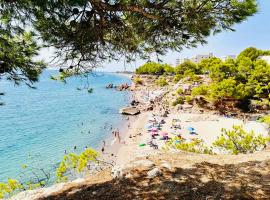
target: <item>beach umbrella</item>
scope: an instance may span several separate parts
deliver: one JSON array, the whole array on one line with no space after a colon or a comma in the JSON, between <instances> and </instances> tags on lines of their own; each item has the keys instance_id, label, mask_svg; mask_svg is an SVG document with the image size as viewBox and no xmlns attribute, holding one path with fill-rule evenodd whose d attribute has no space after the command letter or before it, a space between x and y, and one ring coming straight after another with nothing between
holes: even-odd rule
<instances>
[{"instance_id":1,"label":"beach umbrella","mask_svg":"<svg viewBox=\"0 0 270 200\"><path fill-rule=\"evenodd\" d=\"M192 127L187 127L187 130L191 132L195 131L196 130Z\"/></svg>"},{"instance_id":2,"label":"beach umbrella","mask_svg":"<svg viewBox=\"0 0 270 200\"><path fill-rule=\"evenodd\" d=\"M167 136L169 134L166 132L162 131L159 133L163 136Z\"/></svg>"},{"instance_id":3,"label":"beach umbrella","mask_svg":"<svg viewBox=\"0 0 270 200\"><path fill-rule=\"evenodd\" d=\"M151 129L152 132L157 132L159 130L155 127L154 127L152 128Z\"/></svg>"}]
</instances>

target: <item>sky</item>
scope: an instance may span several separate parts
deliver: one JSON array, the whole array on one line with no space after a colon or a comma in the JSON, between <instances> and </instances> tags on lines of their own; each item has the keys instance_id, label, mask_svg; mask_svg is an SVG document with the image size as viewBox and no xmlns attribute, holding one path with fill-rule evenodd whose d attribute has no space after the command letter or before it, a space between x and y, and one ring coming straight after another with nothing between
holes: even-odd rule
<instances>
[{"instance_id":1,"label":"sky","mask_svg":"<svg viewBox=\"0 0 270 200\"><path fill-rule=\"evenodd\" d=\"M163 62L170 64L175 65L177 58L182 58L191 57L198 54L207 54L211 52L214 56L219 57L229 55L237 55L244 49L251 46L255 47L259 49L270 49L270 0L258 0L259 6L259 12L255 15L249 18L244 22L240 24L234 25L235 32L229 31L225 31L216 35L211 36L207 39L208 43L202 46L198 46L197 48L185 49L181 52L169 52L164 56L162 58ZM138 60L135 62L124 65L124 60L121 62L104 63L102 71L123 71L125 66L127 70L133 71L137 67L138 67L146 61ZM47 52L40 52L43 54L42 57L47 55Z\"/></svg>"}]
</instances>

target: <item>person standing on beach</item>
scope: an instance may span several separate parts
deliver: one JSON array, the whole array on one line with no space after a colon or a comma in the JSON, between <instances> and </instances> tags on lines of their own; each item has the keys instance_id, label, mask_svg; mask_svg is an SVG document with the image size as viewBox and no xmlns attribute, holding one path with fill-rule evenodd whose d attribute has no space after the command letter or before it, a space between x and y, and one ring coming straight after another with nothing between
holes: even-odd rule
<instances>
[{"instance_id":1,"label":"person standing on beach","mask_svg":"<svg viewBox=\"0 0 270 200\"><path fill-rule=\"evenodd\" d=\"M116 132L116 136L120 144L121 141L119 129L117 129Z\"/></svg>"},{"instance_id":2,"label":"person standing on beach","mask_svg":"<svg viewBox=\"0 0 270 200\"><path fill-rule=\"evenodd\" d=\"M105 150L105 141L103 141L103 146L101 150L103 154Z\"/></svg>"}]
</instances>

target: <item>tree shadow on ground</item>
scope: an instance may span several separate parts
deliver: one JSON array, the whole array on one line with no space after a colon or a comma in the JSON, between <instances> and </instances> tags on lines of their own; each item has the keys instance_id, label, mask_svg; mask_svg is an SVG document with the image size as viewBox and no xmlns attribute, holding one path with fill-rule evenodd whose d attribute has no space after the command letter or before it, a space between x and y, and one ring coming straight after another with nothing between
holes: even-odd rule
<instances>
[{"instance_id":1,"label":"tree shadow on ground","mask_svg":"<svg viewBox=\"0 0 270 200\"><path fill-rule=\"evenodd\" d=\"M96 199L101 200L113 199L111 200L134 199L197 199L268 199L270 196L270 160L262 162L247 162L239 164L235 164L221 165L204 162L193 165L192 168L175 168L171 171L162 167L160 175L152 179L148 178L147 173L150 169L135 169L130 172L131 176L129 178L113 179L102 183L82 186L78 188L74 187L67 190L59 194L45 198L47 200L57 199L66 200L92 200Z\"/></svg>"}]
</instances>

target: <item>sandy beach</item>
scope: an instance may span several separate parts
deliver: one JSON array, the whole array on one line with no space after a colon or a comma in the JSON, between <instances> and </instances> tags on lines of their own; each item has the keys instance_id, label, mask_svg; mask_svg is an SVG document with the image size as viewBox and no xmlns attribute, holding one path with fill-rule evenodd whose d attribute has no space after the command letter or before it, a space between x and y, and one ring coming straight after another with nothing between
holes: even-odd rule
<instances>
[{"instance_id":1,"label":"sandy beach","mask_svg":"<svg viewBox=\"0 0 270 200\"><path fill-rule=\"evenodd\" d=\"M137 157L146 156L154 153L155 149L148 144L152 140L156 146L157 145L159 150L163 148L166 144L166 140L161 140L162 137L160 133L164 132L167 133L169 138L172 138L179 134L188 141L197 138L202 140L204 144L210 147L215 140L222 134L221 128L230 129L235 125L241 126L248 132L252 131L256 134L260 134L267 136L269 131L266 124L260 123L254 119L246 120L239 118L224 116L207 112L199 114L190 110L181 110L169 109L169 113L166 117L162 116L162 112L164 112L162 104L154 102L154 107L152 111L143 111L137 116L127 117L127 121L124 129L121 130L121 142L116 142L114 145L106 147L108 152L113 152L114 156L113 159L116 165L121 166L125 165ZM166 92L166 91L157 90L151 91L151 89L143 87L145 89L133 89L132 94L133 98L139 101L142 106L141 109L149 106L151 100L158 98ZM154 119L152 118L164 121L164 122L154 140L152 139L151 134L147 127L149 124L149 120ZM193 128L196 134L190 134L189 128ZM176 128L172 128L176 121L180 126ZM130 127L127 127L128 123Z\"/></svg>"}]
</instances>

